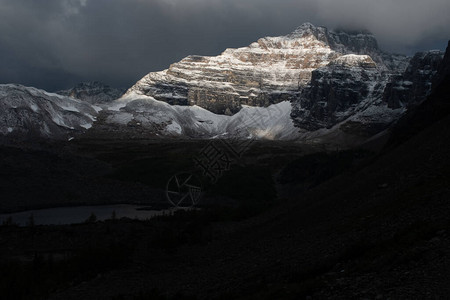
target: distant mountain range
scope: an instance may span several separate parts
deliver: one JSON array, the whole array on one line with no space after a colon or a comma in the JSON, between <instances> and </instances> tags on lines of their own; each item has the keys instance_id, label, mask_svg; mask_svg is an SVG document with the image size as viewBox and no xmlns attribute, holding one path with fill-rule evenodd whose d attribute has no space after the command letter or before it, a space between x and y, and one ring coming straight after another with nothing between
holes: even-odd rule
<instances>
[{"instance_id":1,"label":"distant mountain range","mask_svg":"<svg viewBox=\"0 0 450 300\"><path fill-rule=\"evenodd\" d=\"M94 104L108 103L121 97L126 91L126 89L120 89L114 88L97 81L92 82L86 82L80 83L71 89L58 91L55 93L62 95L85 101Z\"/></svg>"},{"instance_id":2,"label":"distant mountain range","mask_svg":"<svg viewBox=\"0 0 450 300\"><path fill-rule=\"evenodd\" d=\"M438 71L442 66L443 52L434 50L417 54L413 57L387 53L379 49L376 38L366 31L356 32L333 31L306 23L287 36L262 38L247 47L225 50L221 55L212 57L198 56L189 56L163 71L149 73L128 90L115 89L97 82L79 84L73 88L53 94L17 85L0 85L0 133L7 136L36 136L63 139L77 138L83 135L95 138L152 138L156 137L205 138L229 137L286 140L302 140L306 142L328 142L342 144L361 143L387 129L410 109L421 104L430 93Z\"/></svg>"}]
</instances>

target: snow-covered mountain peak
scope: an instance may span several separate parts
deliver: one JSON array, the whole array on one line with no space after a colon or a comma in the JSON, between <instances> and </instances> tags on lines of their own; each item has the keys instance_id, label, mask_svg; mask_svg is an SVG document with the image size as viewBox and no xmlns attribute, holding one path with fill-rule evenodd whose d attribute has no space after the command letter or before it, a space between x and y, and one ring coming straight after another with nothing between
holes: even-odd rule
<instances>
[{"instance_id":1,"label":"snow-covered mountain peak","mask_svg":"<svg viewBox=\"0 0 450 300\"><path fill-rule=\"evenodd\" d=\"M299 32L307 30L313 30L317 28L317 27L313 25L313 24L309 22L306 22L302 24L303 25L298 26L294 32Z\"/></svg>"},{"instance_id":2,"label":"snow-covered mountain peak","mask_svg":"<svg viewBox=\"0 0 450 300\"><path fill-rule=\"evenodd\" d=\"M305 23L304 23L300 26L296 28L293 32L287 35L286 37L293 39L309 36L313 36L317 39L324 41L326 41L326 37L329 30L325 27L319 26L315 27L312 23L307 22Z\"/></svg>"},{"instance_id":3,"label":"snow-covered mountain peak","mask_svg":"<svg viewBox=\"0 0 450 300\"><path fill-rule=\"evenodd\" d=\"M312 70L325 66L342 54L334 50L326 43L326 39L321 39L311 34L300 34L300 28L296 35L262 38L246 47L234 49L227 49L220 55L211 57L203 56L189 56L176 63L172 64L166 71L149 73L127 92L151 96L158 100L164 101L170 104L185 105L197 105L218 114L236 114L244 105L257 106L266 106L287 100L294 100L293 95L310 81ZM302 31L306 33L308 27L315 31L313 25L304 25ZM316 29L325 32L325 28Z\"/></svg>"},{"instance_id":4,"label":"snow-covered mountain peak","mask_svg":"<svg viewBox=\"0 0 450 300\"><path fill-rule=\"evenodd\" d=\"M197 105L218 114L232 115L238 112L244 105L255 106L266 106L288 100L293 102L304 87L311 81L312 72L317 69L326 66L331 62L345 64L346 66L377 67L387 73L402 73L407 64L407 58L385 54L378 47L377 41L371 33L363 31L330 31L324 27L317 27L310 23L305 23L288 35L275 37L264 37L248 46L235 49L227 49L218 56L205 56L191 55L172 65L164 71L149 73L126 92L149 96L173 105ZM343 60L335 60L344 55ZM352 54L356 56L345 56Z\"/></svg>"}]
</instances>

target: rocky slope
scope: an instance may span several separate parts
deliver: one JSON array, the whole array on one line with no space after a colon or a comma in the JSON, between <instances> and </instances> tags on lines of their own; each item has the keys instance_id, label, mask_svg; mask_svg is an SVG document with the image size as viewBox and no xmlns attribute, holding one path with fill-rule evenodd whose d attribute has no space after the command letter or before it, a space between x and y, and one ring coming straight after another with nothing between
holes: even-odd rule
<instances>
[{"instance_id":1,"label":"rocky slope","mask_svg":"<svg viewBox=\"0 0 450 300\"><path fill-rule=\"evenodd\" d=\"M202 220L194 229L195 234L206 232L199 240L184 238L190 231L184 229L182 238L186 243L170 252L155 250L149 234L155 227L147 224L140 230L133 224L130 235L121 234L123 242L118 245L136 245L134 260L124 268L94 276L92 280L56 292L50 299L86 299L137 298L143 294L155 297L155 290L166 296L206 299L413 299L446 298L450 292L448 283L450 276L449 194L448 184L450 161L448 150L450 146L450 120L448 116L440 122L425 128L404 144L357 164L349 164L345 152L307 156L290 163L287 168L297 172L288 172L291 183L283 188L289 200L284 199L270 211L246 221L229 224L221 220L210 225ZM312 178L322 178L341 165L345 166L339 175L312 185L305 191L305 184ZM98 224L92 236L104 237L107 229ZM359 152L347 152L349 156L360 162ZM185 229L179 219L186 220L184 214L172 224ZM200 219L195 214L189 228ZM126 225L119 224L121 230L108 230L122 233ZM272 152L267 160L277 157ZM135 238L136 243L130 243L130 236ZM99 244L97 239L93 239L94 246ZM113 228L114 222L104 227Z\"/></svg>"},{"instance_id":2,"label":"rocky slope","mask_svg":"<svg viewBox=\"0 0 450 300\"><path fill-rule=\"evenodd\" d=\"M0 134L12 136L40 137L53 138L66 138L75 133L80 133L90 128L95 120L98 108L82 101L37 89L19 85L7 84L0 85Z\"/></svg>"},{"instance_id":3,"label":"rocky slope","mask_svg":"<svg viewBox=\"0 0 450 300\"><path fill-rule=\"evenodd\" d=\"M392 129L392 134L389 145L396 145L410 138L427 127L449 116L450 114L450 40L445 55L441 63L435 76L434 76L430 94L422 103L409 109L405 115L401 117L397 123Z\"/></svg>"},{"instance_id":4,"label":"rocky slope","mask_svg":"<svg viewBox=\"0 0 450 300\"><path fill-rule=\"evenodd\" d=\"M330 31L324 27L316 27L309 23L305 23L289 35L278 37L265 37L247 47L225 50L221 55L213 57L199 56L190 56L170 66L167 70L151 73L143 78L127 92L150 96L170 104L187 105L197 105L218 114L233 114L239 111L243 105L260 106L265 106L287 100L295 100L298 94L310 81L314 70L325 66L342 55L349 54L361 54L370 55L377 64L381 72L398 74L402 73L408 60L406 57L386 54L379 49L376 40L372 34L365 32L338 32Z\"/></svg>"},{"instance_id":5,"label":"rocky slope","mask_svg":"<svg viewBox=\"0 0 450 300\"><path fill-rule=\"evenodd\" d=\"M411 60L407 68L403 74L395 76L392 79L387 85L383 95L383 100L388 103L389 108L398 108L403 106L410 107L421 103L431 91L432 81L438 70L440 62L442 61L444 53L440 51L434 50L435 51L421 52L417 53Z\"/></svg>"},{"instance_id":6,"label":"rocky slope","mask_svg":"<svg viewBox=\"0 0 450 300\"><path fill-rule=\"evenodd\" d=\"M92 104L97 104L108 103L121 97L125 93L125 89L119 89L113 88L100 82L94 81L96 82L85 82L77 84L76 86L70 89L56 92L58 94L70 97L88 102Z\"/></svg>"}]
</instances>

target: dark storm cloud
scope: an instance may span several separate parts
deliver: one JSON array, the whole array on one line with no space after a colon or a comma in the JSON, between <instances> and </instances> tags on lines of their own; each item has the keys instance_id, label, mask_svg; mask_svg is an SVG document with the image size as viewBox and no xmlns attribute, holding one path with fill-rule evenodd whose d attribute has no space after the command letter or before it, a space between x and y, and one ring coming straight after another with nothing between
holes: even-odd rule
<instances>
[{"instance_id":1,"label":"dark storm cloud","mask_svg":"<svg viewBox=\"0 0 450 300\"><path fill-rule=\"evenodd\" d=\"M244 0L48 0L44 1L24 0L0 0L0 83L13 82L41 87L50 90L68 87L81 80L100 80L116 86L128 87L148 72L167 68L170 64L189 54L216 55L228 47L244 46L262 36L287 34L302 23L307 21L329 27L365 28L375 33L382 47L387 50L410 54L414 51L432 48L443 48L450 37L450 2L446 0L419 1L415 0Z\"/></svg>"}]
</instances>

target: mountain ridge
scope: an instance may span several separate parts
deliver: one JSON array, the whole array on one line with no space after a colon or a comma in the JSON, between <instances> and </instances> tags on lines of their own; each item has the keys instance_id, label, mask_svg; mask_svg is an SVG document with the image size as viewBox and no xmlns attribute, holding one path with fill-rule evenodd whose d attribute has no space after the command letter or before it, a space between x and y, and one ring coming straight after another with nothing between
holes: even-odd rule
<instances>
[{"instance_id":1,"label":"mountain ridge","mask_svg":"<svg viewBox=\"0 0 450 300\"><path fill-rule=\"evenodd\" d=\"M150 73L145 76L127 91L153 97L157 100L179 105L197 105L219 114L233 114L240 110L241 105L264 106L287 100L294 100L298 92L307 85L311 78L312 71L329 63L340 56L347 54L369 54L384 71L395 69L395 73L403 72L402 68L406 66L406 62L396 63L384 62L383 53L378 47L377 42L372 34L360 34L353 35L343 32L336 33L323 27L316 27L309 23L305 23L288 35L277 37L264 37L246 47L233 49L229 48L217 56L189 56L174 64L164 71ZM407 57L401 57L399 61L406 61Z\"/></svg>"},{"instance_id":2,"label":"mountain ridge","mask_svg":"<svg viewBox=\"0 0 450 300\"><path fill-rule=\"evenodd\" d=\"M191 55L173 64L166 70L149 73L121 95L122 91L97 82L80 84L73 88L59 93L81 99L86 103L98 103L102 108L90 105L98 114L98 119L88 131L90 137L97 138L120 136L135 138L164 137L191 138L210 138L225 137L300 140L310 142L328 142L331 135L335 143L342 143L346 140L362 142L388 128L400 118L410 106L420 104L430 92L432 82L442 59L442 52L431 51L418 54L411 58L382 51L374 35L366 31L335 31L305 23L288 35L276 37L264 37L246 47L227 49L217 56L203 56Z\"/></svg>"},{"instance_id":3,"label":"mountain ridge","mask_svg":"<svg viewBox=\"0 0 450 300\"><path fill-rule=\"evenodd\" d=\"M92 127L94 121L100 108L83 101L33 88L15 84L0 84L0 134L22 138L31 138L40 137L56 139L63 139L70 138L72 134L78 134L83 132Z\"/></svg>"}]
</instances>

